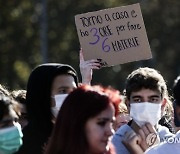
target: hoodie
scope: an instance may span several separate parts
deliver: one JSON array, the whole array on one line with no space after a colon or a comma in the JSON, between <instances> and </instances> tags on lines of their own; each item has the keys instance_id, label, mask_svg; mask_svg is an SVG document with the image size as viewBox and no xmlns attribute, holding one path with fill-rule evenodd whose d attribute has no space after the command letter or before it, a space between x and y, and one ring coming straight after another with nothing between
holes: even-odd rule
<instances>
[{"instance_id":1,"label":"hoodie","mask_svg":"<svg viewBox=\"0 0 180 154\"><path fill-rule=\"evenodd\" d=\"M23 144L17 153L18 154L39 154L43 153L43 148L47 142L53 128L52 116L51 109L51 89L52 83L55 77L62 74L68 74L73 76L76 84L78 87L78 79L77 74L74 68L73 69L70 65L54 63L47 63L38 66L32 71L29 77L27 87L26 102L26 106L28 117L28 122L27 126L24 127L23 132L24 136L23 137Z\"/></svg>"}]
</instances>

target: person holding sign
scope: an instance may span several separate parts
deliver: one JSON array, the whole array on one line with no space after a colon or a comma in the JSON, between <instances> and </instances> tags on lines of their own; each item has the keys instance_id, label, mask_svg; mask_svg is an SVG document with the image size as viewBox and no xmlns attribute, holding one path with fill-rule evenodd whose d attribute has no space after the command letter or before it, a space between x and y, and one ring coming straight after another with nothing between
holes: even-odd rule
<instances>
[{"instance_id":1,"label":"person holding sign","mask_svg":"<svg viewBox=\"0 0 180 154\"><path fill-rule=\"evenodd\" d=\"M145 68L140 68L134 71L127 77L126 84L125 92L127 104L129 105L130 109L130 115L132 119L129 123L124 125L117 130L113 137L112 142L116 149L117 154L127 154L131 153L127 150L126 144L123 144L123 140L125 140L129 134L141 134L143 137L143 141L140 145L144 152L148 148L157 144L161 141L166 137L172 136L173 134L169 132L168 128L157 124L161 117L161 113L164 108L168 98L168 93L166 84L161 74L157 70L147 67L143 67Z\"/></svg>"}]
</instances>

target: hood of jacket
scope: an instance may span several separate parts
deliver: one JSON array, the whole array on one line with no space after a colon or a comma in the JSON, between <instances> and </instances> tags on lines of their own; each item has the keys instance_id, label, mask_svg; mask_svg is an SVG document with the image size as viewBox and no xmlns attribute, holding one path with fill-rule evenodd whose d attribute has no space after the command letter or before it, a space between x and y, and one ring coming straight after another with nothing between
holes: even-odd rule
<instances>
[{"instance_id":1,"label":"hood of jacket","mask_svg":"<svg viewBox=\"0 0 180 154\"><path fill-rule=\"evenodd\" d=\"M38 66L32 71L29 77L28 83L27 85L26 104L29 124L45 129L49 127L52 122L51 103L51 89L52 83L54 79L57 75L66 74L67 74L68 71L74 78L75 82L78 87L78 79L77 74L74 68L69 65L65 64L51 63L47 63Z\"/></svg>"}]
</instances>

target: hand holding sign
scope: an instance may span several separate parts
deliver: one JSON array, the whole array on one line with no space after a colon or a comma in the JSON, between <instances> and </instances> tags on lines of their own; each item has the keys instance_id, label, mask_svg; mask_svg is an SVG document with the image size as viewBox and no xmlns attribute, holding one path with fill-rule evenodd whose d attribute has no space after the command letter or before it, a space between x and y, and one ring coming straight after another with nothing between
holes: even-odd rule
<instances>
[{"instance_id":1,"label":"hand holding sign","mask_svg":"<svg viewBox=\"0 0 180 154\"><path fill-rule=\"evenodd\" d=\"M97 59L95 59L84 61L83 52L82 48L81 47L79 54L80 61L80 65L78 66L80 66L80 70L82 78L82 83L89 84L90 84L90 83L92 79L93 68L94 69L100 69L101 67L101 65Z\"/></svg>"},{"instance_id":2,"label":"hand holding sign","mask_svg":"<svg viewBox=\"0 0 180 154\"><path fill-rule=\"evenodd\" d=\"M75 16L76 25L79 39L81 45L84 50L84 56L85 60L96 59L102 59L104 64L107 64L107 66L110 66L130 62L139 60L148 59L152 57L143 20L139 4L132 5L119 7L81 14Z\"/></svg>"}]
</instances>

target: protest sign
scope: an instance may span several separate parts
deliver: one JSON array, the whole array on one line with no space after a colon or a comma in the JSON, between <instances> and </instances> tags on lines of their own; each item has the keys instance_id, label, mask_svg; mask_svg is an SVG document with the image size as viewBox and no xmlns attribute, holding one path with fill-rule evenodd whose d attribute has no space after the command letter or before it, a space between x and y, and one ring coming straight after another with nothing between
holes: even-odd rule
<instances>
[{"instance_id":1,"label":"protest sign","mask_svg":"<svg viewBox=\"0 0 180 154\"><path fill-rule=\"evenodd\" d=\"M143 19L139 3L135 4L107 9L81 14L75 16L75 21L79 39L82 48L84 53L84 60L97 59L102 59L104 63L104 66L111 66L125 63L135 61L148 59L152 58L151 50L149 44Z\"/></svg>"}]
</instances>

